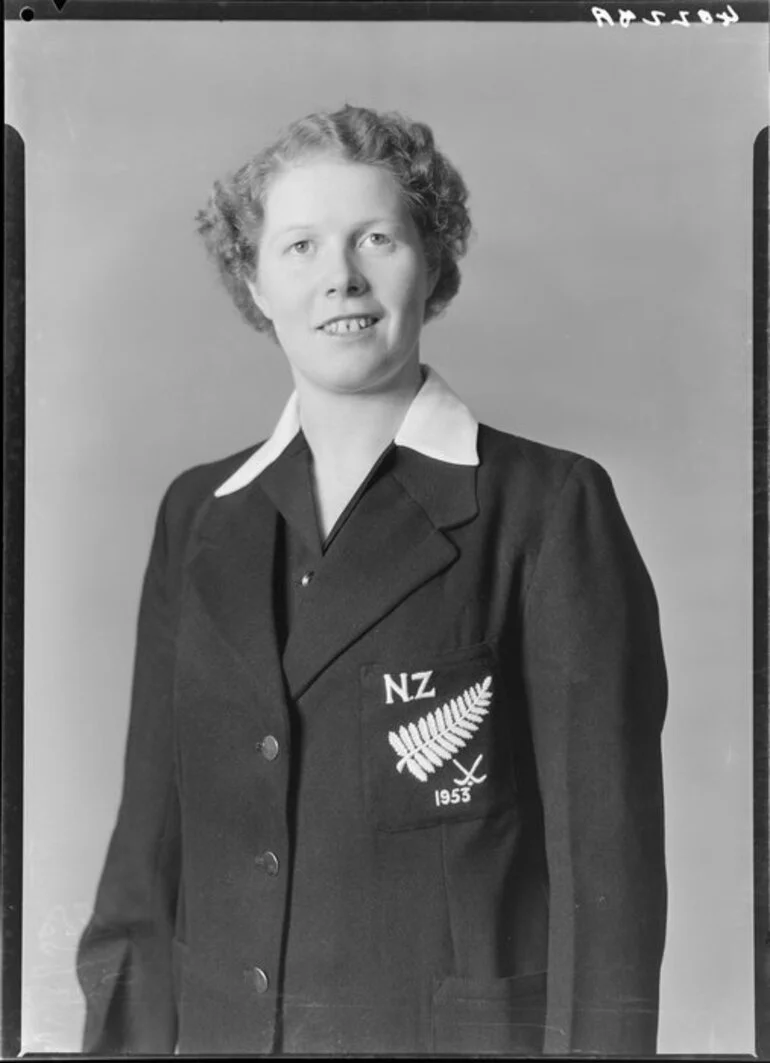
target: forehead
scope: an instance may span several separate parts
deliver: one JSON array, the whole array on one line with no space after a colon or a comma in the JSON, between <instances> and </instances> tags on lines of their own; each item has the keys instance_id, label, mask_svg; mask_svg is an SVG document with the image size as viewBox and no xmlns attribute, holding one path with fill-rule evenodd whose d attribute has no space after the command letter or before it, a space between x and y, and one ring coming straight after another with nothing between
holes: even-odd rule
<instances>
[{"instance_id":1,"label":"forehead","mask_svg":"<svg viewBox=\"0 0 770 1063\"><path fill-rule=\"evenodd\" d=\"M350 162L332 157L322 156L301 161L276 175L270 183L265 200L265 225L267 229L289 226L354 223L358 220L392 217L400 221L408 215L398 182L390 172L378 166Z\"/></svg>"}]
</instances>

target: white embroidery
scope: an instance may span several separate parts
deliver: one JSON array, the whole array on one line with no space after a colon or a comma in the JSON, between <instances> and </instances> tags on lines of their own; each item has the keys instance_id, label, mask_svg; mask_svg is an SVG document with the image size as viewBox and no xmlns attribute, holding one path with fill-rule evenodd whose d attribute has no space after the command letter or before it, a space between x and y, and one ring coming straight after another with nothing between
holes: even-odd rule
<instances>
[{"instance_id":1,"label":"white embroidery","mask_svg":"<svg viewBox=\"0 0 770 1063\"><path fill-rule=\"evenodd\" d=\"M393 696L394 693L400 697L402 702L408 702L411 700L408 688L408 673L402 672L400 675L400 682L396 682L391 675L387 673L384 675L385 695L386 704L392 704L394 699Z\"/></svg>"},{"instance_id":2,"label":"white embroidery","mask_svg":"<svg viewBox=\"0 0 770 1063\"><path fill-rule=\"evenodd\" d=\"M403 703L418 699L435 697L435 688L426 689L432 675L433 671L411 673L411 677L405 672L400 673L399 682L395 681L392 675L388 673L383 674L386 704L393 704L393 694L397 694ZM420 684L417 691L413 696L409 692L409 681L410 677L413 682L419 680Z\"/></svg>"},{"instance_id":3,"label":"white embroidery","mask_svg":"<svg viewBox=\"0 0 770 1063\"><path fill-rule=\"evenodd\" d=\"M459 779L452 779L456 786L463 787L468 787L473 785L482 783L487 777L486 773L479 778L475 773L483 758L483 754L479 754L471 768L467 769L457 761L453 759L453 763L457 769L463 773L463 777Z\"/></svg>"},{"instance_id":4,"label":"white embroidery","mask_svg":"<svg viewBox=\"0 0 770 1063\"><path fill-rule=\"evenodd\" d=\"M388 734L388 742L400 758L396 766L399 773L406 767L413 776L422 782L426 782L428 777L463 748L473 736L489 710L492 694L490 687L492 680L491 674L484 681L468 687L460 696L451 700L415 722L411 722Z\"/></svg>"},{"instance_id":5,"label":"white embroidery","mask_svg":"<svg viewBox=\"0 0 770 1063\"><path fill-rule=\"evenodd\" d=\"M425 672L420 672L412 673L411 680L420 680L420 685L415 695L413 700L425 698L429 699L436 696L435 686L430 689L426 689L429 682L433 674L433 670Z\"/></svg>"}]
</instances>

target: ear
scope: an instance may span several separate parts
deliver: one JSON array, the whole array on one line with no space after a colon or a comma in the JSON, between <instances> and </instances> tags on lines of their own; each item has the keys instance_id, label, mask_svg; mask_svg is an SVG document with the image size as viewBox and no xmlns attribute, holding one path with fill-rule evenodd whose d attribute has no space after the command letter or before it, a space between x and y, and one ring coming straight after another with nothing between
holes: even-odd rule
<instances>
[{"instance_id":1,"label":"ear","mask_svg":"<svg viewBox=\"0 0 770 1063\"><path fill-rule=\"evenodd\" d=\"M429 270L427 274L426 297L426 301L431 297L436 287L440 273L439 267L435 267L434 269Z\"/></svg>"},{"instance_id":2,"label":"ear","mask_svg":"<svg viewBox=\"0 0 770 1063\"><path fill-rule=\"evenodd\" d=\"M272 320L272 316L270 310L269 304L256 279L245 281L253 300L258 308L268 320Z\"/></svg>"}]
</instances>

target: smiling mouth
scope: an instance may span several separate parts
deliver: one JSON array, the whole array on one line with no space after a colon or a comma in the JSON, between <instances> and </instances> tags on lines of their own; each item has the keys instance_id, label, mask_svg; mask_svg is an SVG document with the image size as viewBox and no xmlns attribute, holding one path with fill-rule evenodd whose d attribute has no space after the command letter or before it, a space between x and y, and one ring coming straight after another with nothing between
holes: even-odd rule
<instances>
[{"instance_id":1,"label":"smiling mouth","mask_svg":"<svg viewBox=\"0 0 770 1063\"><path fill-rule=\"evenodd\" d=\"M363 332L373 327L379 319L372 316L359 316L361 317L339 318L331 321L320 327L320 331L328 335L344 335Z\"/></svg>"}]
</instances>

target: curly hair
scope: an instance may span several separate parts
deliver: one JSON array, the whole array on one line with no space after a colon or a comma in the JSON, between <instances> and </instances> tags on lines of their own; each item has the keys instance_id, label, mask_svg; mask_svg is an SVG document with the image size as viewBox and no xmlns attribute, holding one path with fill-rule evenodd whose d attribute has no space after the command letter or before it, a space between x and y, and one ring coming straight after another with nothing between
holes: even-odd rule
<instances>
[{"instance_id":1,"label":"curly hair","mask_svg":"<svg viewBox=\"0 0 770 1063\"><path fill-rule=\"evenodd\" d=\"M347 104L337 111L315 112L290 124L274 143L262 150L226 179L215 182L207 206L196 214L197 228L237 309L252 327L276 339L272 324L256 306L246 282L256 275L258 243L270 180L308 155L331 154L350 162L381 166L395 177L420 236L428 268L437 271L438 280L425 305L425 322L442 312L460 288L459 260L465 253L472 228L467 206L468 192L460 173L435 146L432 131L427 125L410 120L395 112L384 113Z\"/></svg>"}]
</instances>

